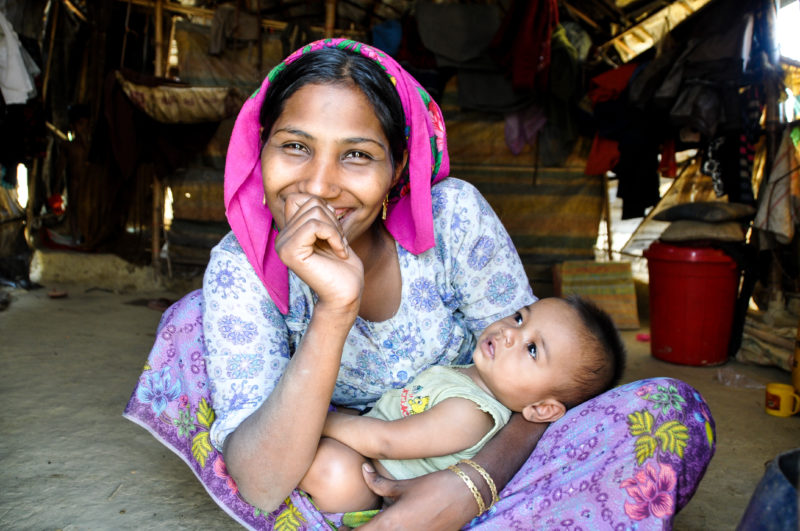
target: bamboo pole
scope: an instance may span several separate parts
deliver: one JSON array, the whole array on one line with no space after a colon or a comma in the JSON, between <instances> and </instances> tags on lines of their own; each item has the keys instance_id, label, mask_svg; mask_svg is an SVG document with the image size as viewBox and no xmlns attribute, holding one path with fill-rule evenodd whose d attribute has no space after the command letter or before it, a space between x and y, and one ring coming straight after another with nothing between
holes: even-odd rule
<instances>
[{"instance_id":1,"label":"bamboo pole","mask_svg":"<svg viewBox=\"0 0 800 531\"><path fill-rule=\"evenodd\" d=\"M155 35L155 56L154 73L156 77L163 77L164 73L164 58L163 25L163 0L156 0L155 5L154 17Z\"/></svg>"},{"instance_id":2,"label":"bamboo pole","mask_svg":"<svg viewBox=\"0 0 800 531\"><path fill-rule=\"evenodd\" d=\"M127 45L128 35L130 31L129 24L132 3L128 0L126 11L124 32L123 37L121 53L120 60L120 68L124 67L124 62L126 50Z\"/></svg>"},{"instance_id":3,"label":"bamboo pole","mask_svg":"<svg viewBox=\"0 0 800 531\"><path fill-rule=\"evenodd\" d=\"M613 261L613 247L612 216L611 198L609 192L609 180L607 172L604 172L602 176L603 196L603 214L606 223L607 241L606 252L607 250L607 257L609 261Z\"/></svg>"},{"instance_id":4,"label":"bamboo pole","mask_svg":"<svg viewBox=\"0 0 800 531\"><path fill-rule=\"evenodd\" d=\"M335 29L336 7L336 0L325 0L325 19L324 34L325 38L333 38Z\"/></svg>"},{"instance_id":5,"label":"bamboo pole","mask_svg":"<svg viewBox=\"0 0 800 531\"><path fill-rule=\"evenodd\" d=\"M263 58L263 27L260 22L258 26L257 43L257 70L260 74L262 72ZM257 5L259 22L261 20L262 6L262 0L257 0Z\"/></svg>"},{"instance_id":6,"label":"bamboo pole","mask_svg":"<svg viewBox=\"0 0 800 531\"><path fill-rule=\"evenodd\" d=\"M53 17L50 34L50 40L48 47L47 61L43 80L42 95L42 105L46 107L46 99L52 63L53 52L59 15L59 8L60 2L58 1L53 4Z\"/></svg>"},{"instance_id":7,"label":"bamboo pole","mask_svg":"<svg viewBox=\"0 0 800 531\"><path fill-rule=\"evenodd\" d=\"M153 276L156 281L160 276L160 233L162 222L162 215L161 210L163 190L158 175L153 171L152 194L153 194L152 203L151 257L151 264L153 268ZM156 0L154 16L155 34L155 59L154 72L156 77L163 77L164 73L163 20L163 0Z\"/></svg>"},{"instance_id":8,"label":"bamboo pole","mask_svg":"<svg viewBox=\"0 0 800 531\"><path fill-rule=\"evenodd\" d=\"M28 175L28 202L26 208L26 231L27 235L26 240L29 246L33 249L35 240L35 234L33 234L35 213L37 202L37 193L40 169L40 160L38 157L33 159L31 170ZM52 21L50 31L50 40L48 47L47 61L42 84L42 106L46 108L46 102L47 92L51 70L54 46L59 17L59 8L60 2L56 1L53 6L53 10ZM16 171L16 167L12 170Z\"/></svg>"},{"instance_id":9,"label":"bamboo pole","mask_svg":"<svg viewBox=\"0 0 800 531\"><path fill-rule=\"evenodd\" d=\"M154 171L153 175L152 190L153 195L152 206L152 235L151 240L152 244L151 251L151 259L153 270L153 279L158 280L160 276L160 233L162 222L161 208L162 204L163 188L160 180Z\"/></svg>"}]
</instances>

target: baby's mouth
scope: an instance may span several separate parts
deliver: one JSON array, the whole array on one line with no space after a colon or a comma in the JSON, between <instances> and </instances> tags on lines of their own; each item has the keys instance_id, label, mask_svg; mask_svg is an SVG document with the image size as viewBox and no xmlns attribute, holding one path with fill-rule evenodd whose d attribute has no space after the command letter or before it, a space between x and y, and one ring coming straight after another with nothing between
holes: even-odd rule
<instances>
[{"instance_id":1,"label":"baby's mouth","mask_svg":"<svg viewBox=\"0 0 800 531\"><path fill-rule=\"evenodd\" d=\"M494 359L495 356L494 347L493 341L488 339L484 341L484 352L490 359Z\"/></svg>"}]
</instances>

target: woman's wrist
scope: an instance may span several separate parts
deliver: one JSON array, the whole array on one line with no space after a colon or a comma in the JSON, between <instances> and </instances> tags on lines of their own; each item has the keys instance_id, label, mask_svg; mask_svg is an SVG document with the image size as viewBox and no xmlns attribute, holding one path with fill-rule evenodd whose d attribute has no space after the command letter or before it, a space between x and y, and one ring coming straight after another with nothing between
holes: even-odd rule
<instances>
[{"instance_id":1,"label":"woman's wrist","mask_svg":"<svg viewBox=\"0 0 800 531\"><path fill-rule=\"evenodd\" d=\"M350 301L326 301L320 300L315 304L312 319L317 316L331 322L340 322L347 325L348 332L358 314L360 307L360 298Z\"/></svg>"},{"instance_id":2,"label":"woman's wrist","mask_svg":"<svg viewBox=\"0 0 800 531\"><path fill-rule=\"evenodd\" d=\"M483 482L481 477L473 478L467 471L476 471L471 467L465 465L463 461L460 461L454 465L450 465L447 469L451 471L462 480L467 489L472 496L476 510L475 516L479 516L486 512L486 510L490 508L494 502L491 493L487 496L485 492L481 492L481 486L485 486L485 482ZM489 499L489 503L485 502Z\"/></svg>"},{"instance_id":3,"label":"woman's wrist","mask_svg":"<svg viewBox=\"0 0 800 531\"><path fill-rule=\"evenodd\" d=\"M479 508L475 497L465 482L457 474L453 473L449 470L445 469L438 473L446 473L449 477L450 486L446 491L442 491L442 496L446 492L449 498L445 503L449 506L450 523L455 527L461 528L472 520L478 514ZM469 467L463 465L455 465L472 481L483 500L488 499L488 488L483 484L481 479L477 473Z\"/></svg>"},{"instance_id":4,"label":"woman's wrist","mask_svg":"<svg viewBox=\"0 0 800 531\"><path fill-rule=\"evenodd\" d=\"M468 491L473 499L473 505L476 511L475 515L479 516L485 512L493 505L494 501L490 487L487 484L476 469L471 466L466 465L463 460L447 468L462 480L465 488L461 489Z\"/></svg>"},{"instance_id":5,"label":"woman's wrist","mask_svg":"<svg viewBox=\"0 0 800 531\"><path fill-rule=\"evenodd\" d=\"M496 485L496 484L491 476L481 465L470 459L463 459L458 462L460 463L464 463L476 471L488 486L490 494L489 498L486 504L487 509L492 507L490 506L499 501L498 491Z\"/></svg>"}]
</instances>

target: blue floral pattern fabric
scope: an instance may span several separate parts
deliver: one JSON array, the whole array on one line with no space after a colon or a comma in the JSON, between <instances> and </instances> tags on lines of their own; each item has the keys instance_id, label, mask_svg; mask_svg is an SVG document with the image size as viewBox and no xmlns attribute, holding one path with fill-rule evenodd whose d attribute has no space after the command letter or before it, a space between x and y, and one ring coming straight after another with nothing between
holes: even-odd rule
<instances>
[{"instance_id":1,"label":"blue floral pattern fabric","mask_svg":"<svg viewBox=\"0 0 800 531\"><path fill-rule=\"evenodd\" d=\"M671 529L675 514L690 501L713 455L716 445L714 419L700 394L684 382L667 378L655 378L622 385L569 410L565 416L549 427L523 467L500 493L500 501L466 527L479 529L650 530ZM215 418L216 405L212 399L204 358L203 294L199 290L184 297L164 313L157 332L156 341L123 415L141 426L178 455L203 484L214 502L247 529L261 530L276 529L289 530L338 529L344 515L321 513L305 494L295 489L277 510L268 514L248 504L239 496L236 482L229 476L221 453L210 444L209 430Z\"/></svg>"},{"instance_id":2,"label":"blue floral pattern fabric","mask_svg":"<svg viewBox=\"0 0 800 531\"><path fill-rule=\"evenodd\" d=\"M469 363L477 336L486 325L535 301L522 264L507 232L480 193L471 184L450 177L432 186L432 198L436 247L416 256L397 244L402 281L401 305L394 316L384 322L371 322L358 318L346 341L332 403L361 409L375 402L388 389L402 387L429 366ZM257 408L273 389L307 328L316 299L311 289L290 271L289 278L289 312L281 315L231 232L213 249L204 280L204 327L207 367L217 419L211 429L211 443L219 450L226 436Z\"/></svg>"}]
</instances>

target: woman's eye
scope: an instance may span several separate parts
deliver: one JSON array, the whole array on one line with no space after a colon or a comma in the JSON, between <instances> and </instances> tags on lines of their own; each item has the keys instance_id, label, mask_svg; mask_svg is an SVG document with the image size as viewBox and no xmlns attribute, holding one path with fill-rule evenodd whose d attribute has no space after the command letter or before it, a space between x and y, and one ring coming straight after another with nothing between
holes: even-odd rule
<instances>
[{"instance_id":1,"label":"woman's eye","mask_svg":"<svg viewBox=\"0 0 800 531\"><path fill-rule=\"evenodd\" d=\"M347 153L346 158L354 159L359 160L371 160L372 158L370 155L364 152L360 151L354 151Z\"/></svg>"},{"instance_id":2,"label":"woman's eye","mask_svg":"<svg viewBox=\"0 0 800 531\"><path fill-rule=\"evenodd\" d=\"M291 151L305 151L305 147L301 144L296 142L290 142L283 145L284 148Z\"/></svg>"},{"instance_id":3,"label":"woman's eye","mask_svg":"<svg viewBox=\"0 0 800 531\"><path fill-rule=\"evenodd\" d=\"M531 343L527 345L527 348L528 352L534 360L537 359L537 347L535 343Z\"/></svg>"},{"instance_id":4,"label":"woman's eye","mask_svg":"<svg viewBox=\"0 0 800 531\"><path fill-rule=\"evenodd\" d=\"M518 312L514 314L513 317L514 320L517 325L521 325L523 321L523 319L520 313Z\"/></svg>"}]
</instances>

